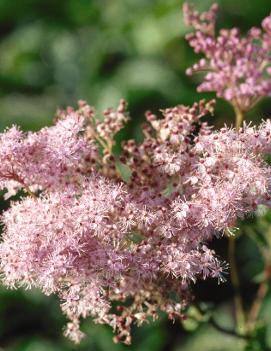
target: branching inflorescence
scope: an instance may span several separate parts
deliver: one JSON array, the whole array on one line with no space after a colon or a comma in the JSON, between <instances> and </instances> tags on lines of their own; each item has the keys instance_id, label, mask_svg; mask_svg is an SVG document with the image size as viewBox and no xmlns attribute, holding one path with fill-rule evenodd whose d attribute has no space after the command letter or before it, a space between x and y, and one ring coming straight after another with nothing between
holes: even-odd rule
<instances>
[{"instance_id":1,"label":"branching inflorescence","mask_svg":"<svg viewBox=\"0 0 271 351\"><path fill-rule=\"evenodd\" d=\"M264 155L271 150L271 121L263 122L258 128L245 125L238 130L225 128L214 132L202 119L206 114L213 113L214 101L195 103L192 107L180 106L164 110L162 119L149 112L145 113L147 121L142 128L145 140L138 145L134 140L124 141L121 155L114 155L114 136L128 121L125 102L121 101L116 111L106 110L101 118L96 118L94 109L81 100L77 110L58 111L54 125L34 133L24 133L14 126L0 135L0 184L2 189L8 189L6 198L20 192L20 200L12 202L10 208L2 214L4 231L0 248L2 277L5 285L12 288L20 286L40 288L45 294L55 293L60 297L62 309L69 319L65 334L76 342L81 340L80 319L91 315L99 323L111 325L116 332L115 340L130 343L130 331L131 325L158 318L158 311L164 311L170 319L182 319L185 307L191 298L191 283L210 276L223 281L223 264L206 245L215 236L221 236L241 218L256 209L258 204L270 204L270 168L264 161ZM201 18L196 12L186 11L186 18L198 31L188 38L196 51L205 51L208 58L200 68L207 65L213 69L200 90L215 90L227 99L236 101L246 109L260 97L269 93L270 80L262 77L269 64L266 49L270 24L268 19L263 22L267 33L263 35L258 31L252 30L244 43L235 29L222 35L217 41L213 36L215 7ZM233 57L223 64L233 80L233 86L228 88L228 78L218 66L222 64L224 48ZM232 61L246 67L242 77L236 77ZM268 62L259 67L255 47ZM254 40L261 41L262 46L251 44ZM217 59L211 57L214 49L217 53ZM219 80L214 74L221 74Z\"/></svg>"},{"instance_id":2,"label":"branching inflorescence","mask_svg":"<svg viewBox=\"0 0 271 351\"><path fill-rule=\"evenodd\" d=\"M187 35L187 40L196 53L201 53L205 56L201 60L186 71L188 75L202 71L206 73L203 81L198 87L199 92L215 91L218 97L222 98L228 101L233 105L235 109L243 113L251 109L263 96L270 96L271 90L271 16L266 17L262 22L262 28L251 27L246 37L242 37L238 28L226 29L220 30L217 37L215 32L216 16L218 7L215 3L208 11L201 14L194 10L192 6L186 3L184 6L184 16L186 24L191 26L196 30Z\"/></svg>"}]
</instances>

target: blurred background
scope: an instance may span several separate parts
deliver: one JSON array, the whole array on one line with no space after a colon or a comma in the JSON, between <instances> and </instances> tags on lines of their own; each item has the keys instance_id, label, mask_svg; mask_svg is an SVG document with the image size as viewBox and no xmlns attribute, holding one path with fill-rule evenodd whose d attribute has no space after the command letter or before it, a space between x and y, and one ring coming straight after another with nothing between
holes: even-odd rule
<instances>
[{"instance_id":1,"label":"blurred background","mask_svg":"<svg viewBox=\"0 0 271 351\"><path fill-rule=\"evenodd\" d=\"M70 105L75 107L78 99L85 99L99 110L112 106L116 107L120 98L127 98L132 119L121 137L127 138L135 135L147 109L156 112L160 109L178 104L189 104L202 98L213 98L215 94L196 94L196 87L201 77L186 77L184 73L186 68L198 60L183 38L186 32L182 17L182 0L30 0L0 0L0 130L17 123L25 130L36 130L51 123L56 109ZM88 351L119 351L123 350L144 351L212 351L243 350L244 342L232 336L220 333L205 322L199 323L188 319L183 326L178 323L172 324L162 317L160 321L134 330L133 346L115 345L112 341L112 331L108 328L94 325L89 319L82 324L87 336L79 346L75 346L61 335L66 320L61 314L56 297L46 297L37 291L9 291L0 286L0 349L7 351L69 351L73 350ZM260 219L251 218L240 227L247 235L238 240L237 245L243 295L246 303L250 302L257 288L257 279L262 269L261 257L250 235L256 232L260 235L261 231L271 232L271 219L268 213ZM261 20L271 12L270 0L245 1L220 0L219 27L239 26L244 32L254 25L260 25ZM232 302L232 290L229 283L218 285L216 281L209 281L195 286L196 300L205 302L213 308L216 318L222 325L231 327L233 323ZM217 126L234 123L232 107L218 100L215 117L212 122ZM268 293L262 315L267 327L262 331L265 344L271 346L271 297ZM265 99L246 117L257 122L271 115L271 100ZM213 244L220 256L226 260L226 241L221 240ZM213 1L207 0L193 0L199 10L206 10ZM249 350L266 350L252 346Z\"/></svg>"}]
</instances>

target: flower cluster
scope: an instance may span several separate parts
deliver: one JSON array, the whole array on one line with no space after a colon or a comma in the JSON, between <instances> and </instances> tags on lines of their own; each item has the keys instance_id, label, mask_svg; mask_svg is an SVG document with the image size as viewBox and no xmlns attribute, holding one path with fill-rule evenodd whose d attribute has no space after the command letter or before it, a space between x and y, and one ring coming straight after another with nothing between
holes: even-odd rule
<instances>
[{"instance_id":1,"label":"flower cluster","mask_svg":"<svg viewBox=\"0 0 271 351\"><path fill-rule=\"evenodd\" d=\"M186 71L188 75L201 71L206 72L204 80L198 87L198 92L215 91L218 97L221 97L230 102L242 112L248 111L263 97L271 94L271 57L270 53L271 47L271 16L266 17L262 22L262 28L251 27L246 37L242 37L238 28L226 29L221 29L217 37L215 33L216 16L218 7L214 4L209 11L200 14L194 10L192 6L186 3L184 6L184 16L186 24L191 26L196 30L187 35L187 40L196 53L202 53L205 57Z\"/></svg>"},{"instance_id":2,"label":"flower cluster","mask_svg":"<svg viewBox=\"0 0 271 351\"><path fill-rule=\"evenodd\" d=\"M146 320L157 319L160 311L166 313L170 319L182 319L191 297L191 285L199 279L214 278L223 280L224 265L208 247L208 243L213 237L228 234L238 219L256 210L258 205L270 206L271 168L265 161L265 155L271 152L271 121L267 120L257 128L244 124L238 129L225 127L216 132L201 118L214 112L214 101L201 101L190 106L181 105L163 110L159 117L150 112L146 112L146 122L142 127L144 138L140 144L133 140L123 140L121 153L115 154L115 136L125 125L129 118L125 101L121 100L116 110L108 109L100 117L85 101L79 101L78 109L69 108L64 111L58 111L54 125L35 132L24 133L15 126L0 134L0 190L7 190L5 197L11 197L19 191L19 200L11 202L10 208L3 213L1 219L4 229L0 246L0 265L2 280L7 287L38 287L46 294L56 293L61 300L61 308L69 320L64 334L78 343L84 334L80 330L80 319L90 316L98 323L110 325L116 333L115 340L129 344L131 340L130 332L133 324L141 325ZM217 95L231 102L238 113L246 112L262 97L271 93L270 64L271 34L271 16L263 20L262 29L252 28L244 39L237 29L221 30L219 36L215 37L216 5L201 15L185 4L185 21L196 29L194 33L188 35L189 42L196 52L204 53L206 57L189 69L188 74L201 70L209 71L198 91L216 91Z\"/></svg>"},{"instance_id":3,"label":"flower cluster","mask_svg":"<svg viewBox=\"0 0 271 351\"><path fill-rule=\"evenodd\" d=\"M91 160L95 158L97 153L97 147L92 143L87 141L82 135L85 121L82 116L71 112L67 118L58 121L55 126L48 128L44 128L36 133L24 133L14 126L0 135L0 189L7 188L9 191L7 196L14 195L19 189L23 188L30 192L40 190L49 190L58 189L71 181L76 181L77 176L84 164L85 159Z\"/></svg>"},{"instance_id":4,"label":"flower cluster","mask_svg":"<svg viewBox=\"0 0 271 351\"><path fill-rule=\"evenodd\" d=\"M108 324L116 331L115 341L130 343L130 329L132 324L140 324L148 319L157 319L159 310L165 312L170 319L182 319L185 307L189 301L191 282L213 276L223 281L223 264L207 246L209 240L224 233L230 227L235 225L236 219L254 210L258 204L269 204L270 182L270 167L264 162L263 155L271 150L271 122L267 121L257 128L244 125L239 131L225 128L214 132L201 118L209 113L213 113L214 102L201 101L190 107L182 105L164 110L160 119L150 112L146 113L146 123L143 127L144 141L139 145L133 140L124 141L121 155L114 155L114 136L129 118L125 110L126 103L122 100L116 111L106 110L102 118L95 117L94 109L81 100L78 110L59 111L54 126L45 128L38 132L24 134L14 126L0 135L0 162L1 188L9 188L9 196L21 187L27 195L22 194L20 200L12 202L10 207L2 216L4 231L0 248L2 278L5 285L12 288L22 286L27 288L38 287L46 294L56 293L60 298L62 309L69 319L65 334L77 343L81 340L80 319L91 315L97 323ZM124 179L121 168L128 170L128 176Z\"/></svg>"}]
</instances>

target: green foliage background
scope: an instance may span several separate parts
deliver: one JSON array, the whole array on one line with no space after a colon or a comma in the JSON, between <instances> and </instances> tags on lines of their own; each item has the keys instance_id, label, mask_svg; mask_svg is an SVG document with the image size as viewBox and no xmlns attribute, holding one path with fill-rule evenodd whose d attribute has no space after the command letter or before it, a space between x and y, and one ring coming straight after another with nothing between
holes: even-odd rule
<instances>
[{"instance_id":1,"label":"green foliage background","mask_svg":"<svg viewBox=\"0 0 271 351\"><path fill-rule=\"evenodd\" d=\"M121 137L137 136L146 109L154 111L180 103L187 104L204 97L209 99L213 94L197 94L195 89L200 77L186 77L184 73L186 68L198 59L184 40L186 30L182 18L182 0L0 0L0 130L15 123L21 125L23 129L35 130L51 123L56 108L68 105L75 106L78 99L85 99L99 110L109 106L115 107L121 97L128 99L132 120ZM55 297L43 297L38 291L10 291L0 288L0 347L6 351L68 351L72 350L99 351L119 351L128 349L135 351L211 351L244 350L244 341L220 333L204 322L200 323L188 320L183 327L178 323L173 325L163 318L158 322L134 330L134 340L132 346L114 345L112 341L112 331L106 327L96 326L89 320L83 323L87 336L80 346L74 346L62 337L62 329L66 320L61 314ZM218 26L223 27L239 26L243 32L253 25L259 25L263 17L269 14L271 7L270 0L221 0ZM262 262L257 247L248 234L238 240L238 264L240 268L245 303L249 303L255 293L257 280L262 270ZM209 304L214 308L216 317L225 327L233 324L232 303L232 290L228 283L217 286L217 282L207 281L196 286L196 298ZM266 322L264 327L259 326L259 336L246 350L268 350L271 345L271 293L265 301L262 317ZM270 219L267 215L259 220L251 218L242 228L245 233L261 235L270 231ZM227 104L219 101L217 105L217 112L213 121L218 126L233 123L233 112ZM271 99L266 99L248 115L248 119L256 122L271 115ZM213 243L220 255L226 259L226 240ZM202 10L208 8L212 0L194 0L195 5Z\"/></svg>"}]
</instances>

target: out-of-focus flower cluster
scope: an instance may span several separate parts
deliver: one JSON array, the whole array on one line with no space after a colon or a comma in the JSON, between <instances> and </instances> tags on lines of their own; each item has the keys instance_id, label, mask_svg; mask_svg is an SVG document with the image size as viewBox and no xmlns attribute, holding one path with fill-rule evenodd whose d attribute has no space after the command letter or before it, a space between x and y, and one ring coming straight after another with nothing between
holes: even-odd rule
<instances>
[{"instance_id":1,"label":"out-of-focus flower cluster","mask_svg":"<svg viewBox=\"0 0 271 351\"><path fill-rule=\"evenodd\" d=\"M194 10L191 5L185 3L183 8L185 21L190 26L194 27L195 31L187 35L187 40L196 53L202 53L205 57L188 69L186 74L190 75L196 72L206 72L203 82L198 87L198 92L215 91L218 97L222 97L232 103L235 107L244 112L250 109L263 97L271 94L271 29L271 16L266 17L262 22L262 28L258 28L254 27L250 29L246 36L242 36L238 28L226 29L221 29L216 37L215 29L218 6L215 3L208 11L201 14Z\"/></svg>"},{"instance_id":2,"label":"out-of-focus flower cluster","mask_svg":"<svg viewBox=\"0 0 271 351\"><path fill-rule=\"evenodd\" d=\"M180 106L164 110L162 118L158 118L149 111L146 115L147 121L142 130L145 137L143 142L138 144L133 140L123 141L123 151L117 157L114 153L114 137L129 118L125 110L126 103L122 100L116 111L106 110L102 118L95 117L94 109L81 100L78 110L59 111L53 126L34 133L24 133L13 126L0 135L0 185L10 196L23 189L19 200L12 202L10 208L1 215L4 231L0 247L1 269L4 283L11 288L22 286L27 288L38 287L46 294L54 293L60 296L62 309L69 319L65 334L78 343L81 338L80 319L91 315L97 323L110 324L116 332L115 340L130 343L130 329L133 324L140 324L149 319L157 319L159 310L165 312L170 319L182 319L185 306L189 303L191 283L211 276L223 281L223 264L207 246L209 240L224 233L230 227L234 226L237 218L255 210L258 204L269 204L270 182L270 168L264 161L264 155L271 150L271 122L267 121L257 128L244 125L239 131L225 128L214 132L201 118L209 113L213 113L213 101L195 103L192 107Z\"/></svg>"}]
</instances>

